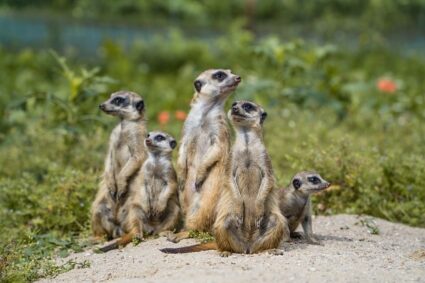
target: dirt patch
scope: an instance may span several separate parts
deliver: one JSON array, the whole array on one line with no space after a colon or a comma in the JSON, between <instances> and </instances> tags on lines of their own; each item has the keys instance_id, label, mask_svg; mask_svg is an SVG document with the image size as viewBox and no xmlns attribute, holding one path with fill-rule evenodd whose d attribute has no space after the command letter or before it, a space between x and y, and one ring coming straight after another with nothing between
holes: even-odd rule
<instances>
[{"instance_id":1,"label":"dirt patch","mask_svg":"<svg viewBox=\"0 0 425 283\"><path fill-rule=\"evenodd\" d=\"M235 254L227 258L220 257L216 251L210 251L188 254L167 255L160 252L159 248L181 246L197 243L195 240L185 240L178 244L169 243L163 238L152 240L103 254L96 254L91 251L75 254L66 259L73 259L79 263L87 260L92 264L89 268L75 269L52 279L45 279L40 282L198 282L245 282L362 282L425 282L425 229L415 228L374 218L349 215L326 216L315 217L313 224L314 232L323 244L322 246L308 245L302 240L286 243L280 247L285 251L283 256L275 256L267 254L247 255ZM375 225L378 230L378 234L371 233L370 225Z\"/></svg>"}]
</instances>

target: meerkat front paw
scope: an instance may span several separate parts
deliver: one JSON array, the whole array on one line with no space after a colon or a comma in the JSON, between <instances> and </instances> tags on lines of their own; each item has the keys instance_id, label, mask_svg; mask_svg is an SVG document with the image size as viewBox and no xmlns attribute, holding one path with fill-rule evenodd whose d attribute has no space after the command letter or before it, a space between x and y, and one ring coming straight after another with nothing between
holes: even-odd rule
<instances>
[{"instance_id":1,"label":"meerkat front paw","mask_svg":"<svg viewBox=\"0 0 425 283\"><path fill-rule=\"evenodd\" d=\"M314 245L318 245L323 246L323 242L322 244L321 241L316 239L317 238L311 237L307 237L307 240L308 244Z\"/></svg>"}]
</instances>

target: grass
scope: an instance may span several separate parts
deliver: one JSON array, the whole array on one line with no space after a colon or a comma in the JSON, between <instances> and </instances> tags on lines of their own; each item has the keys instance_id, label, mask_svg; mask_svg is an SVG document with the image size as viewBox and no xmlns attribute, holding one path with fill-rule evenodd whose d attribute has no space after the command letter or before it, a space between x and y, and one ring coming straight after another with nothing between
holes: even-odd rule
<instances>
[{"instance_id":1,"label":"grass","mask_svg":"<svg viewBox=\"0 0 425 283\"><path fill-rule=\"evenodd\" d=\"M150 42L136 42L128 51L113 42L105 42L92 64L69 55L28 49L17 52L0 51L0 109L0 220L0 280L6 282L32 281L42 277L51 277L70 268L87 267L88 262L58 264L53 258L86 248L89 235L89 208L96 192L110 131L117 121L99 112L97 105L117 89L131 89L141 94L146 100L149 129L160 128L179 138L183 122L174 116L175 111L188 111L194 77L204 69L212 67L230 67L243 77L243 82L229 102L238 99L251 99L261 104L269 114L265 124L265 138L279 186L285 186L297 171L314 169L335 185L333 189L313 197L315 212L322 214L349 213L366 214L414 226L425 227L425 163L424 92L425 57L401 54L374 43L360 45L358 50L348 51L331 44L314 45L298 40L283 42L274 37L255 39L252 34L234 26L227 35L208 43L187 38L175 30ZM164 111L170 113L170 120L160 124L156 115ZM395 85L395 90L382 89L378 84L384 79Z\"/></svg>"}]
</instances>

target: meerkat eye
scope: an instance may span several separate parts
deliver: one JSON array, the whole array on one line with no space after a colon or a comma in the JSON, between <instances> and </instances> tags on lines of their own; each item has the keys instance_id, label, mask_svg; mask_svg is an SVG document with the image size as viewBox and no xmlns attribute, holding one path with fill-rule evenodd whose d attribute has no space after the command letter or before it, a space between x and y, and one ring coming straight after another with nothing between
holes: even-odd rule
<instances>
[{"instance_id":1,"label":"meerkat eye","mask_svg":"<svg viewBox=\"0 0 425 283\"><path fill-rule=\"evenodd\" d=\"M165 140L165 137L161 135L159 135L155 137L155 141L160 142Z\"/></svg>"},{"instance_id":2,"label":"meerkat eye","mask_svg":"<svg viewBox=\"0 0 425 283\"><path fill-rule=\"evenodd\" d=\"M237 105L237 102L234 102L234 104L233 102L231 106L233 107Z\"/></svg>"},{"instance_id":3,"label":"meerkat eye","mask_svg":"<svg viewBox=\"0 0 425 283\"><path fill-rule=\"evenodd\" d=\"M299 179L295 179L294 181L293 179L293 185L295 189L299 189L301 187L302 183Z\"/></svg>"},{"instance_id":4,"label":"meerkat eye","mask_svg":"<svg viewBox=\"0 0 425 283\"><path fill-rule=\"evenodd\" d=\"M254 106L253 105L249 103L244 103L246 104L242 104L244 105L242 106L245 111L249 112L253 110L254 108Z\"/></svg>"},{"instance_id":5,"label":"meerkat eye","mask_svg":"<svg viewBox=\"0 0 425 283\"><path fill-rule=\"evenodd\" d=\"M309 177L307 178L309 182L313 184L317 184L321 183L321 180L316 176L311 176L313 177Z\"/></svg>"},{"instance_id":6,"label":"meerkat eye","mask_svg":"<svg viewBox=\"0 0 425 283\"><path fill-rule=\"evenodd\" d=\"M226 73L222 71L219 71L217 72L212 75L212 78L219 81L220 82L224 80L227 76L227 74Z\"/></svg>"},{"instance_id":7,"label":"meerkat eye","mask_svg":"<svg viewBox=\"0 0 425 283\"><path fill-rule=\"evenodd\" d=\"M118 106L122 104L125 100L124 98L120 97L116 97L110 102L113 104Z\"/></svg>"}]
</instances>

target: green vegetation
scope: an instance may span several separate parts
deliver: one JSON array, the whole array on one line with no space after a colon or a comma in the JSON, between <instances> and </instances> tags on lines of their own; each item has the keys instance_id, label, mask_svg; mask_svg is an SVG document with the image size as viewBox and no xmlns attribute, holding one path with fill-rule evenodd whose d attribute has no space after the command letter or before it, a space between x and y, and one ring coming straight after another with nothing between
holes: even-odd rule
<instances>
[{"instance_id":1,"label":"green vegetation","mask_svg":"<svg viewBox=\"0 0 425 283\"><path fill-rule=\"evenodd\" d=\"M150 24L154 23L168 25L170 20L176 23L195 28L213 26L227 29L229 22L239 19L244 19L248 21L248 25L259 24L263 26L278 25L286 26L296 24L307 25L309 30L313 29L320 32L331 33L342 29L354 31L370 31L371 29L394 32L394 28L398 30L405 28L418 30L425 27L425 2L421 0L359 0L355 1L347 0L269 0L265 1L247 0L226 1L226 2L207 0L168 0L164 1L144 0L109 1L97 0L35 0L31 1L19 0L0 0L0 8L16 11L32 11L44 13L63 15L64 11L73 18L87 20L93 20L106 22L117 21Z\"/></svg>"},{"instance_id":2,"label":"green vegetation","mask_svg":"<svg viewBox=\"0 0 425 283\"><path fill-rule=\"evenodd\" d=\"M425 57L413 54L401 54L367 38L361 38L356 49L348 50L332 44L316 45L299 40L284 42L272 36L259 39L236 24L230 26L224 36L206 41L187 38L177 30L173 30L148 42L136 41L128 50L111 41L104 42L96 58L86 61L71 54L57 54L53 51L26 49L12 53L0 47L0 160L0 280L7 282L31 281L41 277L52 276L69 269L88 267L88 262L77 263L70 261L58 265L51 257L64 256L73 251L80 251L89 245L89 208L96 192L109 134L117 121L99 111L97 105L118 89L129 89L140 93L146 100L149 129L161 128L179 138L182 122L175 111L188 111L193 90L192 81L201 70L213 67L232 68L244 81L230 100L249 99L257 101L268 111L265 136L279 185L284 187L296 171L313 169L335 184L334 188L315 197L313 202L317 214L352 213L366 214L425 228L425 126L425 87L423 80L425 73ZM159 123L157 114L166 111L171 119ZM104 1L70 1L76 5L99 3ZM0 4L22 3L27 1L2 1ZM396 3L418 3L422 1L390 1ZM294 1L270 1L286 5ZM143 1L122 1L141 5ZM418 21L424 17L419 16L408 20ZM378 5L387 1L369 1ZM197 235L204 240L208 235ZM356 1L333 1L343 3ZM321 15L313 9L312 14Z\"/></svg>"}]
</instances>

